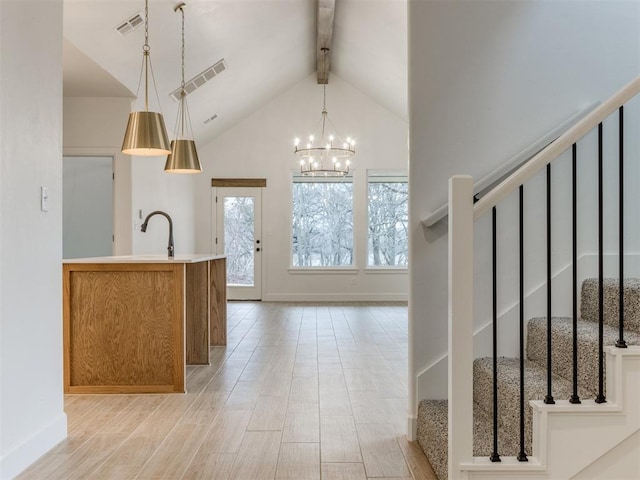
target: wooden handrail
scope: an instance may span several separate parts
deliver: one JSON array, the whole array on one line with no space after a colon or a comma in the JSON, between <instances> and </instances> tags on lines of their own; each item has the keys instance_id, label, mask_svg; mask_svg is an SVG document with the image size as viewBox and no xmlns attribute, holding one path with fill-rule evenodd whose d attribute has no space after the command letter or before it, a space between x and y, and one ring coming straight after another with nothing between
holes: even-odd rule
<instances>
[{"instance_id":1,"label":"wooden handrail","mask_svg":"<svg viewBox=\"0 0 640 480\"><path fill-rule=\"evenodd\" d=\"M490 191L474 205L474 220L478 219L513 192L517 188L533 177L536 173L558 157L565 151L619 108L640 92L640 77L637 77L608 99L559 137L552 143Z\"/></svg>"}]
</instances>

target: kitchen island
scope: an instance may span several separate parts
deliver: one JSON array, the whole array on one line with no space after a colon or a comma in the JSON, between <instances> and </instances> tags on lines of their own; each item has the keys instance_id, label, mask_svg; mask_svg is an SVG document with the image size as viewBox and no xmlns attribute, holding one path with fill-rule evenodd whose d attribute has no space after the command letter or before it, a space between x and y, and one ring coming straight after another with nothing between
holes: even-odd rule
<instances>
[{"instance_id":1,"label":"kitchen island","mask_svg":"<svg viewBox=\"0 0 640 480\"><path fill-rule=\"evenodd\" d=\"M64 382L64 392L69 393L164 393L185 391L185 364L209 364L209 346L226 344L226 274L225 255L177 255L170 259L166 256L152 255L114 256L63 260Z\"/></svg>"}]
</instances>

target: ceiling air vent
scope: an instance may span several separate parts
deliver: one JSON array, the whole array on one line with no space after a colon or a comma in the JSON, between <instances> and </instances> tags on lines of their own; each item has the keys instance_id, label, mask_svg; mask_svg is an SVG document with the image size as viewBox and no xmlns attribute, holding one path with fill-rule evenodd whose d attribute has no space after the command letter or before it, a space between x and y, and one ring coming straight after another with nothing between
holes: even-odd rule
<instances>
[{"instance_id":1,"label":"ceiling air vent","mask_svg":"<svg viewBox=\"0 0 640 480\"><path fill-rule=\"evenodd\" d=\"M131 32L144 23L142 18L140 12L138 12L114 28L118 33L123 36Z\"/></svg>"},{"instance_id":2,"label":"ceiling air vent","mask_svg":"<svg viewBox=\"0 0 640 480\"><path fill-rule=\"evenodd\" d=\"M187 95L189 94L206 83L225 70L227 67L224 59L221 60L197 75L185 83L185 91ZM180 101L181 87L171 92L170 96L175 100Z\"/></svg>"},{"instance_id":3,"label":"ceiling air vent","mask_svg":"<svg viewBox=\"0 0 640 480\"><path fill-rule=\"evenodd\" d=\"M212 121L216 119L218 116L219 115L215 114L214 115L210 117L205 120L204 119L204 124L207 125Z\"/></svg>"}]
</instances>

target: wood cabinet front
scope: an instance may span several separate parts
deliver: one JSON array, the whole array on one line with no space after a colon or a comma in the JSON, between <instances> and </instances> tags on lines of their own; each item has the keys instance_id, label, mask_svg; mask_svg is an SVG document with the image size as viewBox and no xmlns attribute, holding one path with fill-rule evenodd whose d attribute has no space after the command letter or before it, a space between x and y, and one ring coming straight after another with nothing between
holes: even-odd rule
<instances>
[{"instance_id":1,"label":"wood cabinet front","mask_svg":"<svg viewBox=\"0 0 640 480\"><path fill-rule=\"evenodd\" d=\"M64 392L69 393L164 393L185 391L185 364L209 365L209 345L226 345L226 274L224 257L210 260L187 263L172 262L152 263L65 263L63 268L64 374Z\"/></svg>"},{"instance_id":2,"label":"wood cabinet front","mask_svg":"<svg viewBox=\"0 0 640 480\"><path fill-rule=\"evenodd\" d=\"M64 266L64 307L65 393L184 392L184 264L74 264Z\"/></svg>"}]
</instances>

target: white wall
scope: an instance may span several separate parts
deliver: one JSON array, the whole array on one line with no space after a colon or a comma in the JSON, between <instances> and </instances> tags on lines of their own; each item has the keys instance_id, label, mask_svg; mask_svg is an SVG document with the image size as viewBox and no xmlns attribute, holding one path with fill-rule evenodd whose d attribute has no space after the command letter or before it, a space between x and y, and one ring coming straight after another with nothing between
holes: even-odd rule
<instances>
[{"instance_id":1,"label":"white wall","mask_svg":"<svg viewBox=\"0 0 640 480\"><path fill-rule=\"evenodd\" d=\"M419 222L447 200L447 178L454 174L469 174L479 179L586 105L605 99L638 74L640 6L634 2L491 2L439 2L409 1L409 47L410 169L411 282L410 293L410 370L413 378L443 356L447 348L447 253L446 222L433 229L424 229ZM502 276L500 306L502 312L512 305L517 287L517 240L516 197L512 196L500 210L501 222L511 225L498 241L508 255L499 266ZM476 223L476 284L485 295L489 292L490 251L488 244L490 222L489 215ZM539 252L544 246L544 220L540 192L527 187L525 203L539 205L530 212L525 226L527 243ZM593 134L579 144L581 155L579 191L590 196L589 206L595 201L593 182L595 142ZM587 215L586 208L580 214L580 254L592 252L596 244L593 234L596 217ZM555 200L570 198L570 184L560 184L560 177L568 178L570 157L566 154L560 164L554 164ZM424 396L446 398L446 376L437 371L425 376ZM554 238L570 240L570 212L554 209ZM527 262L527 291L534 290L544 272L544 260ZM476 325L481 326L487 319L491 297L476 297ZM559 271L566 265L570 244L554 247L554 271ZM628 211L630 248L638 250L638 228L632 225L633 213ZM632 138L636 119L627 127L628 151L637 153L638 143ZM626 187L631 196L638 179L638 167L631 167ZM617 251L617 234L608 234L606 250ZM613 128L606 133L607 141L616 137L616 120L612 120ZM415 414L416 390L411 394L410 416ZM615 183L610 175L605 188L606 195ZM540 175L532 183L543 187L545 178ZM618 225L615 215L607 220L609 227ZM612 149L612 139L604 148Z\"/></svg>"},{"instance_id":2,"label":"white wall","mask_svg":"<svg viewBox=\"0 0 640 480\"><path fill-rule=\"evenodd\" d=\"M132 231L133 227L132 216L132 179L131 158L120 151L130 109L130 98L65 97L63 107L63 146L65 155L86 156L112 156L114 160L114 171L115 175L114 186L114 254L119 255L132 253Z\"/></svg>"},{"instance_id":3,"label":"white wall","mask_svg":"<svg viewBox=\"0 0 640 480\"><path fill-rule=\"evenodd\" d=\"M62 223L62 184L61 180L62 132L62 0L24 1L1 0L0 5L0 275L0 479L10 479L50 448L66 437L66 416L63 411L62 376L62 287L61 283ZM40 186L49 186L50 203L48 212L40 212Z\"/></svg>"},{"instance_id":4,"label":"white wall","mask_svg":"<svg viewBox=\"0 0 640 480\"><path fill-rule=\"evenodd\" d=\"M331 119L337 129L356 138L358 143L354 164L354 211L357 272L346 274L297 274L289 272L291 250L291 173L298 166L293 154L293 138L306 134L317 125L322 105L322 87L316 84L314 75L305 79L208 144L198 147L204 172L196 178L196 247L198 251L211 251L211 229L215 226L211 204L211 178L267 178L262 200L263 256L263 300L398 300L407 299L407 272L383 274L366 273L366 169L407 169L407 123L379 105L333 74L327 89L327 108Z\"/></svg>"},{"instance_id":5,"label":"white wall","mask_svg":"<svg viewBox=\"0 0 640 480\"><path fill-rule=\"evenodd\" d=\"M166 157L132 157L132 166L133 248L133 254L167 254L168 235L169 229L167 220L161 216L155 216L151 219L146 233L140 232L140 227L146 215L155 210L162 210L169 214L172 218L174 230L175 255L193 253L198 250L195 245L195 228L194 224L196 207L194 195L195 176L186 174L170 174L164 172ZM165 123L169 123L169 119L165 119ZM142 210L142 218L139 217Z\"/></svg>"}]
</instances>

